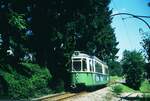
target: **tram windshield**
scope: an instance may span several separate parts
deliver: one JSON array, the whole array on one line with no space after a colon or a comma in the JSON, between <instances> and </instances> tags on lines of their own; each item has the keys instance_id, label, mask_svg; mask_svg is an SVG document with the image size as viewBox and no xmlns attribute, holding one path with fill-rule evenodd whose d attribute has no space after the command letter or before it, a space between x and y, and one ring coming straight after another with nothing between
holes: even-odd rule
<instances>
[{"instance_id":1,"label":"tram windshield","mask_svg":"<svg viewBox=\"0 0 150 101\"><path fill-rule=\"evenodd\" d=\"M81 61L74 61L73 64L73 72L75 70L76 71L80 71L81 69Z\"/></svg>"},{"instance_id":2,"label":"tram windshield","mask_svg":"<svg viewBox=\"0 0 150 101\"><path fill-rule=\"evenodd\" d=\"M72 71L87 71L87 66L86 59L82 58L76 58L72 60Z\"/></svg>"},{"instance_id":3,"label":"tram windshield","mask_svg":"<svg viewBox=\"0 0 150 101\"><path fill-rule=\"evenodd\" d=\"M75 71L81 71L81 59L73 59L72 64L72 70Z\"/></svg>"}]
</instances>

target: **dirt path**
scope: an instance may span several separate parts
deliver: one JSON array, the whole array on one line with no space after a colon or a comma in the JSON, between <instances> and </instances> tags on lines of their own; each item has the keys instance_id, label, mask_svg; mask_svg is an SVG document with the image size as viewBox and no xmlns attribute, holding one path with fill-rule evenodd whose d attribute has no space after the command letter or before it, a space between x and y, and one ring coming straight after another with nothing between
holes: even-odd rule
<instances>
[{"instance_id":1,"label":"dirt path","mask_svg":"<svg viewBox=\"0 0 150 101\"><path fill-rule=\"evenodd\" d=\"M93 92L89 92L89 93L84 95L80 95L75 97L70 98L64 101L116 101L120 100L120 98L114 97L109 87L107 87Z\"/></svg>"},{"instance_id":2,"label":"dirt path","mask_svg":"<svg viewBox=\"0 0 150 101\"><path fill-rule=\"evenodd\" d=\"M134 99L138 97L141 98L142 98L143 94L141 93L132 92L128 93L121 93L120 95L116 95L111 91L111 87L106 87L101 89L100 89L96 91L83 93L81 94L75 94L76 96L66 98L62 100L61 98L61 100L53 99L53 100L49 98L49 95L48 98L47 97L45 101L131 101L132 98L132 101L137 101ZM33 100L36 101L42 101L39 99L35 99L37 100ZM150 100L146 100L149 101L150 101Z\"/></svg>"}]
</instances>

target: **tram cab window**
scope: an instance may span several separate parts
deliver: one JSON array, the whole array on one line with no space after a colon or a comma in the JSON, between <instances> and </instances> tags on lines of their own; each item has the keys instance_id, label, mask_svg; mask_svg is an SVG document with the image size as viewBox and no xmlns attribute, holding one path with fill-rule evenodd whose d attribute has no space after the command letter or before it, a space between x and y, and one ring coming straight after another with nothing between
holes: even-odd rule
<instances>
[{"instance_id":1,"label":"tram cab window","mask_svg":"<svg viewBox=\"0 0 150 101\"><path fill-rule=\"evenodd\" d=\"M72 60L72 71L87 71L87 64L86 59L82 58L76 58Z\"/></svg>"},{"instance_id":2,"label":"tram cab window","mask_svg":"<svg viewBox=\"0 0 150 101\"><path fill-rule=\"evenodd\" d=\"M72 64L72 70L75 71L81 71L81 59L73 59Z\"/></svg>"},{"instance_id":3,"label":"tram cab window","mask_svg":"<svg viewBox=\"0 0 150 101\"><path fill-rule=\"evenodd\" d=\"M87 71L87 66L86 59L82 59L82 64L83 68L82 66L83 70L83 71Z\"/></svg>"}]
</instances>

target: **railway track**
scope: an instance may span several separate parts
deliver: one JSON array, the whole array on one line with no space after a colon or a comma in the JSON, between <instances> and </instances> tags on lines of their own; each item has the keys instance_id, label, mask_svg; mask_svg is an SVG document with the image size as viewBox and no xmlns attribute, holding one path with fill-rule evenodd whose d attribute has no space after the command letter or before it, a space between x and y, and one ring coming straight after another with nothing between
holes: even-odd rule
<instances>
[{"instance_id":1,"label":"railway track","mask_svg":"<svg viewBox=\"0 0 150 101\"><path fill-rule=\"evenodd\" d=\"M64 93L58 94L50 96L43 97L36 99L32 100L35 101L65 101L65 99L67 99L77 96L82 95L88 93L86 92L74 93L66 92Z\"/></svg>"},{"instance_id":2,"label":"railway track","mask_svg":"<svg viewBox=\"0 0 150 101\"><path fill-rule=\"evenodd\" d=\"M78 93L66 92L50 95L48 95L43 97L32 99L32 101L64 101L68 100L69 101L68 99L73 97L77 97L78 96L79 97L86 94L91 93L91 91L90 90L79 92ZM94 92L98 90L99 89L95 90L97 89L94 90L93 88L92 92ZM101 89L104 88L103 86Z\"/></svg>"}]
</instances>

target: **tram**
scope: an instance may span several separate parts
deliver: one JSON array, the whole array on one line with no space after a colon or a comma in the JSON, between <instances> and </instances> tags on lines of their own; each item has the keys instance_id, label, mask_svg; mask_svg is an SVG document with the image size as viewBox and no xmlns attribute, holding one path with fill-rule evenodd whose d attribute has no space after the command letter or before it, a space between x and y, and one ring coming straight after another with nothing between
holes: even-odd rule
<instances>
[{"instance_id":1,"label":"tram","mask_svg":"<svg viewBox=\"0 0 150 101\"><path fill-rule=\"evenodd\" d=\"M72 56L71 59L72 63L71 64L71 72L70 70L71 76L71 88L77 88L82 86L83 87L91 87L95 86L104 85L108 83L109 81L109 73L107 64L99 59L95 56L91 56L87 54L83 53L79 51L75 51Z\"/></svg>"}]
</instances>

